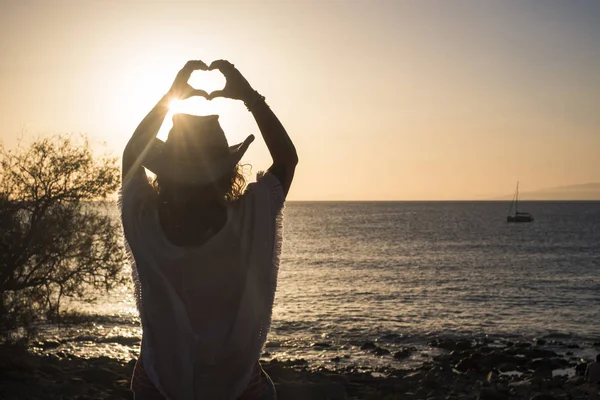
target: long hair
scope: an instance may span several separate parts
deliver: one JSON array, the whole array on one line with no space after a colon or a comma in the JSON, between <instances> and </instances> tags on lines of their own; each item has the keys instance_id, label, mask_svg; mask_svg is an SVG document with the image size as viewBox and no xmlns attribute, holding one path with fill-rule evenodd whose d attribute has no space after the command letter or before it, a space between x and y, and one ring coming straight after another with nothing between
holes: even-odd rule
<instances>
[{"instance_id":1,"label":"long hair","mask_svg":"<svg viewBox=\"0 0 600 400\"><path fill-rule=\"evenodd\" d=\"M245 190L247 184L244 169L249 165L243 164L237 164L230 174L224 176L221 180L211 184L198 186L190 186L178 184L171 181L162 179L157 175L153 181L152 185L158 196L159 203L164 205L178 207L196 204L200 201L213 200L213 201L224 200L229 203L236 201L241 197Z\"/></svg>"}]
</instances>

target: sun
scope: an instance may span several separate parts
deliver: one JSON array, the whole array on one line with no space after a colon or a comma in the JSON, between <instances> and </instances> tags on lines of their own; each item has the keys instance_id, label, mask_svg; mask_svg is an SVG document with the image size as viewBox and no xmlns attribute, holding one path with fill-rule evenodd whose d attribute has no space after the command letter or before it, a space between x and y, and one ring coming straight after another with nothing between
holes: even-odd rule
<instances>
[{"instance_id":1,"label":"sun","mask_svg":"<svg viewBox=\"0 0 600 400\"><path fill-rule=\"evenodd\" d=\"M172 114L180 113L185 112L184 109L186 108L184 100L174 99L169 102L168 108L169 106L169 113Z\"/></svg>"}]
</instances>

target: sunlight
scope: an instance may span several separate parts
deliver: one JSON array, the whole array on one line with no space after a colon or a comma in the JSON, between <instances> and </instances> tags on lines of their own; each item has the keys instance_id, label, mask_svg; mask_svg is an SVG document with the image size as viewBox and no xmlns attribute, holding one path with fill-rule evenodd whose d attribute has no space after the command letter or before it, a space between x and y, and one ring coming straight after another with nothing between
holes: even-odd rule
<instances>
[{"instance_id":1,"label":"sunlight","mask_svg":"<svg viewBox=\"0 0 600 400\"><path fill-rule=\"evenodd\" d=\"M157 102L168 90L175 76L179 63L164 60L139 71L128 71L126 80L120 81L120 90L126 94L115 99L115 119L132 131ZM225 132L230 143L236 143L241 141L250 133L256 134L256 127L251 114L247 112L242 102L235 100L219 98L209 101L203 97L196 96L183 100L171 100L169 104L169 110L159 131L157 137L165 141L172 126L172 119L174 114L181 113L197 115L207 115L216 114L220 116L219 121ZM195 71L188 82L193 88L204 90L209 93L225 88L225 77L218 71Z\"/></svg>"},{"instance_id":2,"label":"sunlight","mask_svg":"<svg viewBox=\"0 0 600 400\"><path fill-rule=\"evenodd\" d=\"M185 104L183 100L174 99L169 102L169 110L170 114L182 113L185 106Z\"/></svg>"},{"instance_id":3,"label":"sunlight","mask_svg":"<svg viewBox=\"0 0 600 400\"><path fill-rule=\"evenodd\" d=\"M216 90L220 90L224 88L226 82L225 78L221 72L217 70L209 71L203 71L199 70L193 72L188 82L193 88L198 89L205 90L208 94Z\"/></svg>"}]
</instances>

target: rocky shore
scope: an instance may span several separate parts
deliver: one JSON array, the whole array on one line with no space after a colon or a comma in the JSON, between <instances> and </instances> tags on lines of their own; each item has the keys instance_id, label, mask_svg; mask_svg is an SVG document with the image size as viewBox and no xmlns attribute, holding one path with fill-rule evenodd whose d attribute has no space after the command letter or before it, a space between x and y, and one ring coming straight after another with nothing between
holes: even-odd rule
<instances>
[{"instance_id":1,"label":"rocky shore","mask_svg":"<svg viewBox=\"0 0 600 400\"><path fill-rule=\"evenodd\" d=\"M276 384L279 399L419 399L431 400L472 399L490 400L515 399L549 400L553 399L600 400L600 386L583 381L587 361L573 355L578 345L547 341L520 342L481 340L457 340L446 338L435 338L428 344L441 350L441 355L427 358L419 367L407 370L388 367L366 368L350 365L341 365L332 369L321 366L312 366L303 359L283 360L275 358L263 362L264 368ZM25 349L0 345L0 399L131 399L132 395L128 388L135 360L123 361L108 357L83 358L64 351L50 353L39 351L59 347L62 343L49 341L36 344L38 348ZM375 357L409 357L415 349L408 347L391 353L379 343L365 342L359 348ZM102 340L135 345L135 338L116 337ZM592 349L600 353L600 343L592 343Z\"/></svg>"}]
</instances>

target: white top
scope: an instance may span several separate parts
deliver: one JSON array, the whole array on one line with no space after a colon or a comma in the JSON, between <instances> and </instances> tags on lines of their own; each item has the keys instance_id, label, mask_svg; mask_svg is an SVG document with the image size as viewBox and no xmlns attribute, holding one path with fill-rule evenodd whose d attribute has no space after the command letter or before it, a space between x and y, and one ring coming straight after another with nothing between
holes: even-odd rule
<instances>
[{"instance_id":1,"label":"white top","mask_svg":"<svg viewBox=\"0 0 600 400\"><path fill-rule=\"evenodd\" d=\"M270 173L259 175L256 183L250 184L242 197L230 206L225 226L201 247L178 247L169 242L160 226L155 192L143 174L139 173L125 183L121 193L120 202L126 247L130 256L137 303L143 328L142 361L150 378L161 393L168 399L235 399L243 393L262 350L270 324L281 249L282 219L284 192L279 180Z\"/></svg>"}]
</instances>

